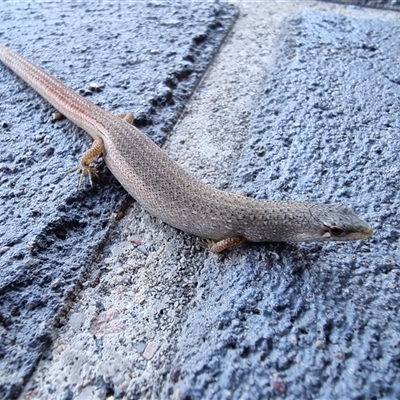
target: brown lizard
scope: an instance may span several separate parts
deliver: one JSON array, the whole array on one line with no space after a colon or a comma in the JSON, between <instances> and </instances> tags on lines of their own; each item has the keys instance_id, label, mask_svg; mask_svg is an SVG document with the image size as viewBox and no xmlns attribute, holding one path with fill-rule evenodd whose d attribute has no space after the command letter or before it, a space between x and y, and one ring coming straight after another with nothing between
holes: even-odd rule
<instances>
[{"instance_id":1,"label":"brown lizard","mask_svg":"<svg viewBox=\"0 0 400 400\"><path fill-rule=\"evenodd\" d=\"M343 241L365 239L371 236L373 232L371 226L360 218L347 206L295 201L269 201L250 198L242 195L225 192L204 184L190 175L153 142L130 123L104 110L78 94L36 65L5 46L0 45L0 60L67 118L84 130L94 139L92 147L84 153L78 167L82 171L81 180L86 173L90 177L95 171L90 164L98 155L103 154L106 165L121 184L148 212L174 227L209 240L208 247L212 252L220 252L230 247L246 242Z\"/></svg>"}]
</instances>

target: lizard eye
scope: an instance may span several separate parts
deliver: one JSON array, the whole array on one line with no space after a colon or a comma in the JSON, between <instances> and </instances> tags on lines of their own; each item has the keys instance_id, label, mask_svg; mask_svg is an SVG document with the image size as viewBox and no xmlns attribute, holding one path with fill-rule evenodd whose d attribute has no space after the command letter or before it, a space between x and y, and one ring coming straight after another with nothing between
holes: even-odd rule
<instances>
[{"instance_id":1,"label":"lizard eye","mask_svg":"<svg viewBox=\"0 0 400 400\"><path fill-rule=\"evenodd\" d=\"M329 228L329 231L332 236L339 236L344 232L343 229L340 228L335 226L333 226Z\"/></svg>"}]
</instances>

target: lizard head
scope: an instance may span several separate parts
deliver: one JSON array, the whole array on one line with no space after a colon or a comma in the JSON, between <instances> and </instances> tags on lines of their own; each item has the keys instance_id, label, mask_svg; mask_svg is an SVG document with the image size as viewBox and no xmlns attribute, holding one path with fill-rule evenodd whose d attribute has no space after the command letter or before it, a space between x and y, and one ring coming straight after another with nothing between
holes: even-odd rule
<instances>
[{"instance_id":1,"label":"lizard head","mask_svg":"<svg viewBox=\"0 0 400 400\"><path fill-rule=\"evenodd\" d=\"M310 213L313 218L317 222L315 235L319 236L319 241L337 241L360 240L368 238L373 234L373 230L370 224L369 224L356 215L351 208L345 206L337 205L314 204L309 208Z\"/></svg>"}]
</instances>

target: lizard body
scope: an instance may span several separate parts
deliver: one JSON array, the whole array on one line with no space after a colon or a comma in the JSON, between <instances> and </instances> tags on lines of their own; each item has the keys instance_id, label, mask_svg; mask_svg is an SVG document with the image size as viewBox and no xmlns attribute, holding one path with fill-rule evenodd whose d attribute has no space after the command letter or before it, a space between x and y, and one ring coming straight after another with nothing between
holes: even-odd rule
<instances>
[{"instance_id":1,"label":"lizard body","mask_svg":"<svg viewBox=\"0 0 400 400\"><path fill-rule=\"evenodd\" d=\"M121 184L148 212L174 227L195 235L218 242L210 245L210 251L219 252L227 248L247 241L254 242L282 242L352 240L364 239L372 235L372 227L360 218L347 206L295 201L270 201L254 199L241 195L221 191L204 184L190 175L145 135L126 121L102 109L66 86L41 68L5 46L0 45L0 60L67 118L84 130L94 139L93 147L83 155L79 169L90 175L92 169L89 164L98 155L102 153L107 166Z\"/></svg>"}]
</instances>

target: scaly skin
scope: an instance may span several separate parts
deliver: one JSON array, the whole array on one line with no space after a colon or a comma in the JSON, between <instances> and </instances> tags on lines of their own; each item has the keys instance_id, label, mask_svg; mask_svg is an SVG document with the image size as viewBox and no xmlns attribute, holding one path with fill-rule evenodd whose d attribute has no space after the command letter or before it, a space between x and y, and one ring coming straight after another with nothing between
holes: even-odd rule
<instances>
[{"instance_id":1,"label":"scaly skin","mask_svg":"<svg viewBox=\"0 0 400 400\"><path fill-rule=\"evenodd\" d=\"M186 232L217 242L210 242L209 249L214 252L220 252L227 248L247 241L258 242L341 241L365 239L372 235L372 227L361 219L349 208L345 206L293 201L271 201L259 200L218 190L208 186L195 179L167 155L145 135L126 121L102 109L69 88L36 65L4 46L0 45L0 60L67 118L87 132L95 140L92 148L85 153L78 168L89 175L94 172L89 163L102 152L109 169L127 191L131 195L150 213L171 225Z\"/></svg>"}]
</instances>

